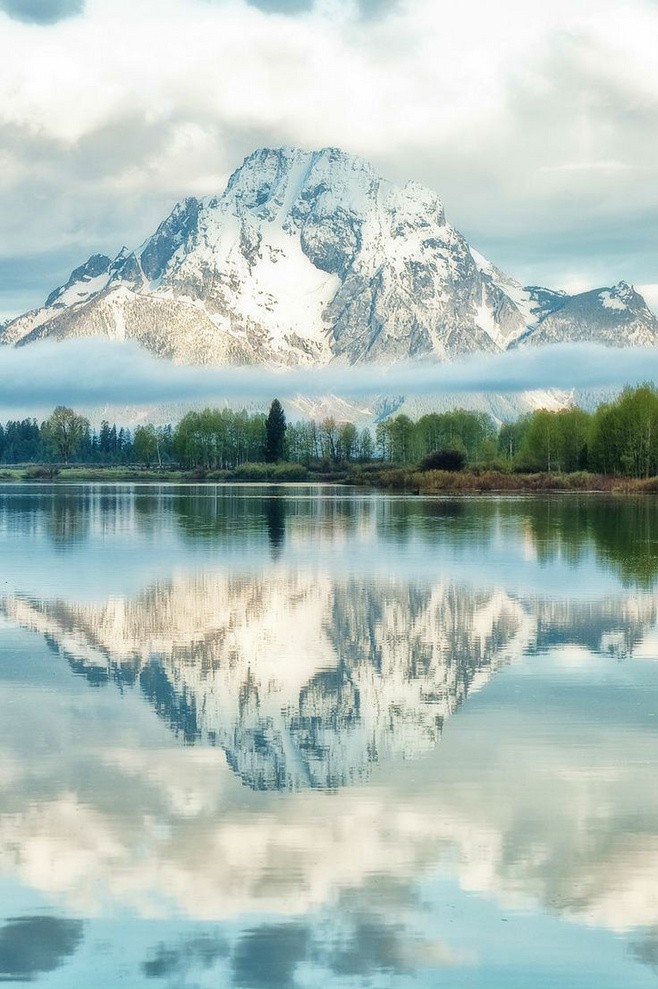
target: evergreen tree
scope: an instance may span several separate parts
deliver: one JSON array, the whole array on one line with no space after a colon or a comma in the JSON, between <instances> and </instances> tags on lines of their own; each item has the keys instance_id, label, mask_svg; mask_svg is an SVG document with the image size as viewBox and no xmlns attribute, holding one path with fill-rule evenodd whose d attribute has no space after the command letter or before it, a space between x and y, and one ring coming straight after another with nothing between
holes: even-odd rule
<instances>
[{"instance_id":1,"label":"evergreen tree","mask_svg":"<svg viewBox=\"0 0 658 989\"><path fill-rule=\"evenodd\" d=\"M103 420L101 424L98 440L98 447L102 460L108 460L111 452L111 431L109 423L107 420Z\"/></svg>"},{"instance_id":2,"label":"evergreen tree","mask_svg":"<svg viewBox=\"0 0 658 989\"><path fill-rule=\"evenodd\" d=\"M265 453L267 462L276 462L282 459L283 455L287 425L284 411L278 399L274 399L272 403L265 423L266 437L266 446Z\"/></svg>"}]
</instances>

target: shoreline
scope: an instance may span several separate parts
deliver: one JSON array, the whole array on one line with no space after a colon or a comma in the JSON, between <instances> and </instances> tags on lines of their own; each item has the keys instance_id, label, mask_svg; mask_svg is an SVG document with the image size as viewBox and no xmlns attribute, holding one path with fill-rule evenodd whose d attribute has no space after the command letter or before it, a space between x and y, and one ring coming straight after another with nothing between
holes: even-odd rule
<instances>
[{"instance_id":1,"label":"shoreline","mask_svg":"<svg viewBox=\"0 0 658 989\"><path fill-rule=\"evenodd\" d=\"M110 466L84 466L58 467L34 464L0 467L0 483L159 483L214 484L255 483L282 485L293 483L333 484L420 495L444 494L569 493L645 494L658 493L658 477L637 478L581 472L567 473L552 472L518 473L484 469L468 471L424 471L394 467L356 466L334 472L317 472L296 464L250 464L244 469L207 471L158 468L137 468Z\"/></svg>"}]
</instances>

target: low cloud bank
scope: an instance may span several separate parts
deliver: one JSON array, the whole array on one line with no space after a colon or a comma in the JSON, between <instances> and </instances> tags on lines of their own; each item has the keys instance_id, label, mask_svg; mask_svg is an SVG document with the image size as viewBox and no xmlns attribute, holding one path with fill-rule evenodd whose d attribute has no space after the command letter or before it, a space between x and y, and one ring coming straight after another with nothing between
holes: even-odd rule
<instances>
[{"instance_id":1,"label":"low cloud bank","mask_svg":"<svg viewBox=\"0 0 658 989\"><path fill-rule=\"evenodd\" d=\"M476 392L491 394L510 394L531 390L609 389L658 379L658 348L614 349L592 344L565 344L517 350L494 355L479 355L446 364L400 364L389 368L373 366L281 369L183 366L153 357L134 344L99 340L77 340L61 342L46 342L22 348L0 347L0 408L40 408L63 404L74 406L128 405L137 406L179 402L268 401L273 397L290 398L300 395L315 397L330 394L345 398L384 395L422 395Z\"/></svg>"}]
</instances>

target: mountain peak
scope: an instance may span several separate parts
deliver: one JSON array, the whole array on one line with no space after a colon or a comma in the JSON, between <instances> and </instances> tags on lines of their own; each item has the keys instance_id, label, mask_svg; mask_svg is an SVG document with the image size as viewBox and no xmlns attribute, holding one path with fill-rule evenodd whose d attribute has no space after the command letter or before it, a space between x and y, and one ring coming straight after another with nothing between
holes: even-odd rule
<instances>
[{"instance_id":1,"label":"mountain peak","mask_svg":"<svg viewBox=\"0 0 658 989\"><path fill-rule=\"evenodd\" d=\"M622 279L615 285L608 289L601 290L599 294L602 300L603 305L609 308L634 307L641 307L645 305L644 300L640 294L635 291L634 287Z\"/></svg>"},{"instance_id":2,"label":"mountain peak","mask_svg":"<svg viewBox=\"0 0 658 989\"><path fill-rule=\"evenodd\" d=\"M110 258L101 254L92 254L87 261L73 270L68 280L64 285L57 288L49 295L45 303L46 308L55 306L61 308L86 299L99 288L98 279L104 277L110 263Z\"/></svg>"}]
</instances>

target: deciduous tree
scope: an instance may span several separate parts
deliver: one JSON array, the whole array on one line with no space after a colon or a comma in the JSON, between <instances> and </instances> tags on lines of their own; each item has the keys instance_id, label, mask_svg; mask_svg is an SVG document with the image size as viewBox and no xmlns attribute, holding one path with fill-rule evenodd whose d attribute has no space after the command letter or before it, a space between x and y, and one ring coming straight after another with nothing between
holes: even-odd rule
<instances>
[{"instance_id":1,"label":"deciduous tree","mask_svg":"<svg viewBox=\"0 0 658 989\"><path fill-rule=\"evenodd\" d=\"M67 463L89 435L90 428L88 420L67 407L57 406L44 425L44 433L47 440L57 454Z\"/></svg>"}]
</instances>

